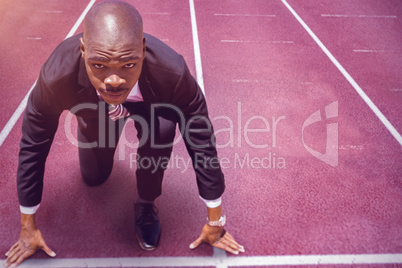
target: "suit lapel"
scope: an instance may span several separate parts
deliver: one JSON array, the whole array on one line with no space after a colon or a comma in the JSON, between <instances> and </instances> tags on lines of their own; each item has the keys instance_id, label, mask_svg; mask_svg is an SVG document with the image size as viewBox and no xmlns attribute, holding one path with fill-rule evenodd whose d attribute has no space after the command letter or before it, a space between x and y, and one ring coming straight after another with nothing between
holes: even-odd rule
<instances>
[{"instance_id":1,"label":"suit lapel","mask_svg":"<svg viewBox=\"0 0 402 268\"><path fill-rule=\"evenodd\" d=\"M145 58L143 65L142 71L139 80L139 88L145 103L148 110L150 110L151 103L152 104L157 103L159 100L153 88L148 76L148 70Z\"/></svg>"}]
</instances>

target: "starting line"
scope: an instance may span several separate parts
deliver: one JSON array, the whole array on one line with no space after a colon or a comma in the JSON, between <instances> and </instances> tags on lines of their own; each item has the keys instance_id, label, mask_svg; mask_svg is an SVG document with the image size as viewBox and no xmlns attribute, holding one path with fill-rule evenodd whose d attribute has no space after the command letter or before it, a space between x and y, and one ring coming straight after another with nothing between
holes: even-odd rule
<instances>
[{"instance_id":1,"label":"starting line","mask_svg":"<svg viewBox=\"0 0 402 268\"><path fill-rule=\"evenodd\" d=\"M46 268L69 267L73 268L80 267L185 267L209 267L226 268L232 266L240 267L245 266L273 266L296 265L322 265L335 264L339 265L352 264L402 264L402 254L351 254L329 255L294 255L272 256L239 256L227 257L222 254L211 257L144 257L122 258L92 258L50 259L32 259L24 262L18 267L41 267Z\"/></svg>"}]
</instances>

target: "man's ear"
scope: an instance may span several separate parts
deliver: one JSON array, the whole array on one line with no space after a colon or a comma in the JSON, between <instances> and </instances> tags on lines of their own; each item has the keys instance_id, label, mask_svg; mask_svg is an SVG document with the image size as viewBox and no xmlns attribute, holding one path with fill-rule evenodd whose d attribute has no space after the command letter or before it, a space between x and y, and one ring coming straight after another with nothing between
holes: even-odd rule
<instances>
[{"instance_id":1,"label":"man's ear","mask_svg":"<svg viewBox=\"0 0 402 268\"><path fill-rule=\"evenodd\" d=\"M80 49L82 54L81 57L84 58L85 47L84 46L84 41L82 37L80 39L81 44L80 45Z\"/></svg>"},{"instance_id":2,"label":"man's ear","mask_svg":"<svg viewBox=\"0 0 402 268\"><path fill-rule=\"evenodd\" d=\"M146 39L144 36L143 41L143 49L144 57L145 59L146 45Z\"/></svg>"}]
</instances>

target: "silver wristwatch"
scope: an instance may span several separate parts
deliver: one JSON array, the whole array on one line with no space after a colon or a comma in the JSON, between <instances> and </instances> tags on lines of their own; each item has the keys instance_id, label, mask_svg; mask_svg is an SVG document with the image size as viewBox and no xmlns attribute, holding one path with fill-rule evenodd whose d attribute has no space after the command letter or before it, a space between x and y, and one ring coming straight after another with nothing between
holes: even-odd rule
<instances>
[{"instance_id":1,"label":"silver wristwatch","mask_svg":"<svg viewBox=\"0 0 402 268\"><path fill-rule=\"evenodd\" d=\"M226 222L226 218L224 214L223 217L222 215L218 221L210 221L207 217L207 223L209 226L216 227L222 227L224 226Z\"/></svg>"}]
</instances>

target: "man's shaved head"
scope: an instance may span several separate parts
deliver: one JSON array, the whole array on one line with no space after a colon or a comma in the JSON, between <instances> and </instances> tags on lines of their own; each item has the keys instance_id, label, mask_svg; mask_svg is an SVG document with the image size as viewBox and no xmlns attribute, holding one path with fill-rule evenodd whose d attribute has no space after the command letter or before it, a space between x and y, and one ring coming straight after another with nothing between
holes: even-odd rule
<instances>
[{"instance_id":1,"label":"man's shaved head","mask_svg":"<svg viewBox=\"0 0 402 268\"><path fill-rule=\"evenodd\" d=\"M143 35L143 25L141 16L135 7L127 3L120 1L105 1L97 4L91 8L86 17L84 23L84 37L85 43L89 43L92 41L122 42L132 42L136 40L142 43Z\"/></svg>"},{"instance_id":2,"label":"man's shaved head","mask_svg":"<svg viewBox=\"0 0 402 268\"><path fill-rule=\"evenodd\" d=\"M84 35L81 39L81 43L80 47L85 64L88 76L93 86L107 103L116 105L124 102L131 90L139 79L142 69L143 62L145 58L146 42L143 33L142 19L139 13L134 7L127 3L119 1L107 1L98 4L91 8L86 17L84 23Z\"/></svg>"}]
</instances>

